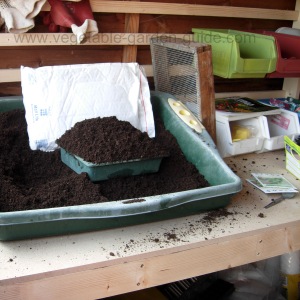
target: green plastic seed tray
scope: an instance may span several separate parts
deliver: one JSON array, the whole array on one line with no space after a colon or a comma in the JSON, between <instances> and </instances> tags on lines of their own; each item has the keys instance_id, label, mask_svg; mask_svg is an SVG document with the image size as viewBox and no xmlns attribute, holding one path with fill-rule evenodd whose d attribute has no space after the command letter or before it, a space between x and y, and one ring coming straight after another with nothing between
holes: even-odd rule
<instances>
[{"instance_id":1,"label":"green plastic seed tray","mask_svg":"<svg viewBox=\"0 0 300 300\"><path fill-rule=\"evenodd\" d=\"M69 167L78 174L83 173L87 173L91 181L95 182L109 179L111 178L122 177L152 173L158 172L162 158L145 159L127 160L129 161L96 164L83 160L82 158L71 154L62 148L60 149L61 155L61 160Z\"/></svg>"},{"instance_id":2,"label":"green plastic seed tray","mask_svg":"<svg viewBox=\"0 0 300 300\"><path fill-rule=\"evenodd\" d=\"M151 92L151 99L154 113L159 113L166 129L174 136L187 160L194 164L200 173L205 176L210 185L209 187L146 197L142 199L125 199L117 201L84 205L10 212L0 212L0 240L15 240L92 231L127 226L185 216L225 207L229 204L233 196L242 189L241 179L232 171L222 159L216 147L208 132L204 129L199 133L180 119L169 103L168 99L173 98L170 94L158 92ZM16 104L16 99L11 99L12 108L23 103L20 97ZM0 98L0 109L7 100Z\"/></svg>"}]
</instances>

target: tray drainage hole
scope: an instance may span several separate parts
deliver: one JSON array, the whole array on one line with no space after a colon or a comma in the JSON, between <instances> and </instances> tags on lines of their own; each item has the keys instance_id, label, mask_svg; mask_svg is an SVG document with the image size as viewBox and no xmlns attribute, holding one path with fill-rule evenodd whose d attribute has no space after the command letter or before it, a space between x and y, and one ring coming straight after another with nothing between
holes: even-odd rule
<instances>
[{"instance_id":1,"label":"tray drainage hole","mask_svg":"<svg viewBox=\"0 0 300 300\"><path fill-rule=\"evenodd\" d=\"M177 102L173 102L173 105L177 107L181 106L181 104Z\"/></svg>"},{"instance_id":2,"label":"tray drainage hole","mask_svg":"<svg viewBox=\"0 0 300 300\"><path fill-rule=\"evenodd\" d=\"M191 114L186 110L180 110L179 113L184 116L188 116Z\"/></svg>"},{"instance_id":3,"label":"tray drainage hole","mask_svg":"<svg viewBox=\"0 0 300 300\"><path fill-rule=\"evenodd\" d=\"M192 126L196 126L198 123L198 122L194 120L190 120L189 122Z\"/></svg>"}]
</instances>

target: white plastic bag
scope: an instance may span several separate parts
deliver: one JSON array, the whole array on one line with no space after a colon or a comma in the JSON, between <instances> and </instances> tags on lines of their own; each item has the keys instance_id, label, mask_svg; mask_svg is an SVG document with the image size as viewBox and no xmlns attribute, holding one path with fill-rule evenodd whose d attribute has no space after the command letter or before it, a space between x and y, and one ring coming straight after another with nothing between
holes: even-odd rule
<instances>
[{"instance_id":1,"label":"white plastic bag","mask_svg":"<svg viewBox=\"0 0 300 300\"><path fill-rule=\"evenodd\" d=\"M28 127L29 143L32 150L52 151L58 147L55 141L67 130L71 128L75 123L89 118L115 116L120 120L130 122L135 128L148 133L149 137L155 137L155 129L149 88L147 79L138 63L101 63L99 64L88 64L44 67L38 68L21 67L21 79L23 98L26 114L26 119Z\"/></svg>"}]
</instances>

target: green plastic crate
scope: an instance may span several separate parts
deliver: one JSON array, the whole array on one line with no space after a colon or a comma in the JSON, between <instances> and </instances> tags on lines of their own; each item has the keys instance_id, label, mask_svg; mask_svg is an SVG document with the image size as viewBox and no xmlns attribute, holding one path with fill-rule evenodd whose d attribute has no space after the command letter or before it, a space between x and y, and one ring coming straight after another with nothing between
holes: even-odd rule
<instances>
[{"instance_id":1,"label":"green plastic crate","mask_svg":"<svg viewBox=\"0 0 300 300\"><path fill-rule=\"evenodd\" d=\"M269 36L253 33L233 30L211 29L201 29L193 28L194 36L195 41L210 44L212 49L213 74L225 78L264 78L268 72L269 73L276 71L277 53L275 39L273 36Z\"/></svg>"},{"instance_id":2,"label":"green plastic crate","mask_svg":"<svg viewBox=\"0 0 300 300\"><path fill-rule=\"evenodd\" d=\"M170 131L176 139L186 158L195 165L199 172L205 176L211 186L203 188L154 196L144 197L138 201L130 199L101 203L44 209L9 212L0 212L0 240L15 240L83 232L107 229L175 218L195 214L201 212L226 207L230 202L232 197L242 189L242 182L225 163L220 156L215 144L205 129L199 134L180 119L169 105L168 98L175 98L170 94L158 92L151 92L151 99L154 113L160 115L164 123L165 128ZM11 99L12 109L22 107L22 97L18 99ZM0 112L7 109L7 99L0 100ZM2 104L5 105L2 111Z\"/></svg>"}]
</instances>

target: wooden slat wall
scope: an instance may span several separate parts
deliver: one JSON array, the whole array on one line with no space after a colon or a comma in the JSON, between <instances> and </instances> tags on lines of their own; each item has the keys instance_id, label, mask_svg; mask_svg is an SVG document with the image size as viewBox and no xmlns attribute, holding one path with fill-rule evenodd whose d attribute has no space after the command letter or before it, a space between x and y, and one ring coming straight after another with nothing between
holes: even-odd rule
<instances>
[{"instance_id":1,"label":"wooden slat wall","mask_svg":"<svg viewBox=\"0 0 300 300\"><path fill-rule=\"evenodd\" d=\"M13 84L14 80L18 81L18 75L11 70L6 74L5 69L17 69L22 65L36 67L50 65L102 62L135 61L143 65L151 65L151 57L148 44L150 36L154 34L177 34L189 36L193 27L200 28L228 28L241 30L256 29L263 29L273 30L285 26L291 26L293 21L298 19L298 12L294 10L295 6L295 0L264 2L256 0L245 1L189 0L183 3L179 0L171 0L162 2L155 0L150 2L140 1L106 1L90 0L100 33L91 42L79 46L75 45L75 38L70 34L53 34L47 34L47 28L42 22L42 16L36 17L34 29L28 34L23 35L23 42L17 40L21 36L14 36L6 33L0 34L0 95L9 94L20 94L20 82ZM254 80L225 80L221 78L215 78L215 88L217 92L223 92L229 90L237 91L242 87L259 90L282 88L282 79ZM43 10L48 12L50 7L47 3ZM120 34L128 33L120 42ZM11 89L7 89L7 82L10 82Z\"/></svg>"},{"instance_id":2,"label":"wooden slat wall","mask_svg":"<svg viewBox=\"0 0 300 300\"><path fill-rule=\"evenodd\" d=\"M20 35L14 35L4 32L0 33L0 95L21 95L19 69L21 65L33 67L52 65L105 62L129 62L136 61L145 67L149 80L150 88L154 88L153 83L149 42L150 37L160 35L170 35L192 39L191 28L227 28L241 30L253 30L258 29L275 30L280 27L291 27L299 17L299 12L295 10L296 0L281 1L237 0L228 1L208 0L188 0L183 3L179 0L168 0L163 3L159 0L147 1L129 1L89 0L99 29L99 34L80 45L76 45L75 36L71 33L48 33L48 28L42 23L42 14L49 13L50 6L46 3L41 14L35 18L35 27L28 33ZM283 79L226 79L215 77L214 84L215 91L219 93L231 91L230 92L282 90Z\"/></svg>"}]
</instances>

